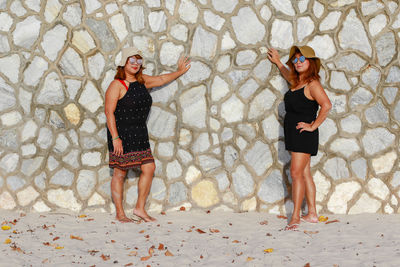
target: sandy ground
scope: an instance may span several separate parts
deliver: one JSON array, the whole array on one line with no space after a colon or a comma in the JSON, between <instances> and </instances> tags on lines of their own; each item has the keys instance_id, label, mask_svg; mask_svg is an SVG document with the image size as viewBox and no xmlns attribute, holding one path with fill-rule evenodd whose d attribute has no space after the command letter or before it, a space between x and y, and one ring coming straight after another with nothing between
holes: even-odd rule
<instances>
[{"instance_id":1,"label":"sandy ground","mask_svg":"<svg viewBox=\"0 0 400 267\"><path fill-rule=\"evenodd\" d=\"M302 223L298 231L282 231L288 220L280 216L256 212L244 213L189 211L180 211L163 214L151 214L159 220L154 223L120 223L115 220L113 214L101 213L76 214L67 212L37 213L23 214L14 212L0 211L2 226L11 226L9 230L0 230L0 266L190 266L355 266L400 266L400 215L365 214L361 215L325 215L331 223L321 222L314 224Z\"/></svg>"}]
</instances>

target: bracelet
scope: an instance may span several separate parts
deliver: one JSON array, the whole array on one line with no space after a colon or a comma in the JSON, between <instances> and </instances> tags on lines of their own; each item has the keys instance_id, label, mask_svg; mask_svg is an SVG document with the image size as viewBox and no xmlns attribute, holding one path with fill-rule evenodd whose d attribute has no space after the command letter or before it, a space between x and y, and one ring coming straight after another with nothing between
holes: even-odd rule
<instances>
[{"instance_id":1,"label":"bracelet","mask_svg":"<svg viewBox=\"0 0 400 267\"><path fill-rule=\"evenodd\" d=\"M116 138L112 138L112 141L116 140L120 138L119 136L114 137Z\"/></svg>"}]
</instances>

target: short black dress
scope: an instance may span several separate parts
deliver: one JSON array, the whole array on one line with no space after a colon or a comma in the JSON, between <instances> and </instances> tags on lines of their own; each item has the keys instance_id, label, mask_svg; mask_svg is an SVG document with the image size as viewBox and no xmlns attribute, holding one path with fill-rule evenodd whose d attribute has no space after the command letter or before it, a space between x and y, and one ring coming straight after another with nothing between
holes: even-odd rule
<instances>
[{"instance_id":1,"label":"short black dress","mask_svg":"<svg viewBox=\"0 0 400 267\"><path fill-rule=\"evenodd\" d=\"M304 87L294 91L288 90L284 96L284 101L286 113L284 120L284 137L286 150L294 152L300 152L310 154L313 156L317 155L319 140L319 134L318 129L312 132L304 131L300 133L300 129L296 129L297 123L300 122L310 123L316 119L317 113L319 106L317 101L308 99L304 93Z\"/></svg>"},{"instance_id":2,"label":"short black dress","mask_svg":"<svg viewBox=\"0 0 400 267\"><path fill-rule=\"evenodd\" d=\"M114 112L118 134L122 141L123 149L123 155L118 156L113 153L114 148L113 147L112 137L107 127L107 134L109 154L109 167L125 170L131 169L137 167L145 163L154 162L149 142L148 132L146 122L152 103L152 98L145 86L136 81L129 84L129 89L122 80L118 80L124 85L128 92L118 101Z\"/></svg>"}]
</instances>

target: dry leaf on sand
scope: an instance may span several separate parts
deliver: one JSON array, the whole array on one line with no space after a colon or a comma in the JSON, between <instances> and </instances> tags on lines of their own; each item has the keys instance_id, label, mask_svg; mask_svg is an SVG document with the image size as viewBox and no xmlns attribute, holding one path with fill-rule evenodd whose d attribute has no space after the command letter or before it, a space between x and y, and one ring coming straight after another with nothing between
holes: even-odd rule
<instances>
[{"instance_id":1,"label":"dry leaf on sand","mask_svg":"<svg viewBox=\"0 0 400 267\"><path fill-rule=\"evenodd\" d=\"M11 239L7 238L4 243L4 244L8 244L11 243Z\"/></svg>"},{"instance_id":2,"label":"dry leaf on sand","mask_svg":"<svg viewBox=\"0 0 400 267\"><path fill-rule=\"evenodd\" d=\"M168 249L165 253L165 256L174 256Z\"/></svg>"},{"instance_id":3,"label":"dry leaf on sand","mask_svg":"<svg viewBox=\"0 0 400 267\"><path fill-rule=\"evenodd\" d=\"M318 217L318 221L321 222L326 222L328 219L329 218L322 215Z\"/></svg>"},{"instance_id":4,"label":"dry leaf on sand","mask_svg":"<svg viewBox=\"0 0 400 267\"><path fill-rule=\"evenodd\" d=\"M141 261L146 261L152 257L150 256L144 256L146 257L141 257Z\"/></svg>"},{"instance_id":5,"label":"dry leaf on sand","mask_svg":"<svg viewBox=\"0 0 400 267\"><path fill-rule=\"evenodd\" d=\"M211 233L218 233L221 232L217 229L209 229Z\"/></svg>"},{"instance_id":6,"label":"dry leaf on sand","mask_svg":"<svg viewBox=\"0 0 400 267\"><path fill-rule=\"evenodd\" d=\"M109 257L111 256L102 254L100 257L105 261L109 260L111 258Z\"/></svg>"},{"instance_id":7,"label":"dry leaf on sand","mask_svg":"<svg viewBox=\"0 0 400 267\"><path fill-rule=\"evenodd\" d=\"M253 260L255 258L251 257L247 257L246 261L248 261L248 262Z\"/></svg>"},{"instance_id":8,"label":"dry leaf on sand","mask_svg":"<svg viewBox=\"0 0 400 267\"><path fill-rule=\"evenodd\" d=\"M280 219L287 219L287 217L282 215L277 215L277 218Z\"/></svg>"},{"instance_id":9,"label":"dry leaf on sand","mask_svg":"<svg viewBox=\"0 0 400 267\"><path fill-rule=\"evenodd\" d=\"M180 209L180 211L185 211L187 209L183 206L181 206Z\"/></svg>"},{"instance_id":10,"label":"dry leaf on sand","mask_svg":"<svg viewBox=\"0 0 400 267\"><path fill-rule=\"evenodd\" d=\"M3 230L10 230L11 228L11 227L7 225L4 225L0 228Z\"/></svg>"},{"instance_id":11,"label":"dry leaf on sand","mask_svg":"<svg viewBox=\"0 0 400 267\"><path fill-rule=\"evenodd\" d=\"M336 220L327 221L325 224L327 224L339 222L340 221L336 219Z\"/></svg>"},{"instance_id":12,"label":"dry leaf on sand","mask_svg":"<svg viewBox=\"0 0 400 267\"><path fill-rule=\"evenodd\" d=\"M127 255L130 256L137 256L138 252L137 254L137 251L132 251Z\"/></svg>"},{"instance_id":13,"label":"dry leaf on sand","mask_svg":"<svg viewBox=\"0 0 400 267\"><path fill-rule=\"evenodd\" d=\"M207 233L206 232L198 228L199 229L196 229L197 232L201 234Z\"/></svg>"},{"instance_id":14,"label":"dry leaf on sand","mask_svg":"<svg viewBox=\"0 0 400 267\"><path fill-rule=\"evenodd\" d=\"M159 243L158 250L163 250L164 249L164 245L161 243Z\"/></svg>"},{"instance_id":15,"label":"dry leaf on sand","mask_svg":"<svg viewBox=\"0 0 400 267\"><path fill-rule=\"evenodd\" d=\"M83 238L82 238L78 236L70 235L70 239L74 239L78 240L83 241Z\"/></svg>"},{"instance_id":16,"label":"dry leaf on sand","mask_svg":"<svg viewBox=\"0 0 400 267\"><path fill-rule=\"evenodd\" d=\"M261 222L260 221L260 225L266 225L269 223L267 222L269 221L265 220Z\"/></svg>"},{"instance_id":17,"label":"dry leaf on sand","mask_svg":"<svg viewBox=\"0 0 400 267\"><path fill-rule=\"evenodd\" d=\"M268 253L272 253L273 252L273 248L267 248L269 249L264 249L264 252Z\"/></svg>"}]
</instances>

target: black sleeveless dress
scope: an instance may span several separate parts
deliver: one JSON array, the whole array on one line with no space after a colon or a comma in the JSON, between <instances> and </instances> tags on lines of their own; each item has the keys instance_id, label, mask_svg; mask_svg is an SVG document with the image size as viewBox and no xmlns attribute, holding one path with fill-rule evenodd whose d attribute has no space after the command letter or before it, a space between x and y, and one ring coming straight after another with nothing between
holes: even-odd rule
<instances>
[{"instance_id":1,"label":"black sleeveless dress","mask_svg":"<svg viewBox=\"0 0 400 267\"><path fill-rule=\"evenodd\" d=\"M284 120L284 137L286 150L294 152L300 152L310 154L313 156L317 155L319 140L319 134L318 129L312 132L304 131L300 134L300 129L296 129L297 123L300 122L310 123L315 120L319 106L315 100L309 100L304 94L304 87L294 91L288 90L284 96L284 101L286 113Z\"/></svg>"},{"instance_id":2,"label":"black sleeveless dress","mask_svg":"<svg viewBox=\"0 0 400 267\"><path fill-rule=\"evenodd\" d=\"M118 134L122 141L123 149L123 155L118 156L113 153L113 144L111 135L107 127L107 134L109 154L109 167L125 170L137 167L145 163L154 162L149 142L148 132L146 122L152 103L152 98L145 86L136 81L129 84L129 89L122 80L118 80L124 85L128 92L118 102L114 113L115 117Z\"/></svg>"}]
</instances>

